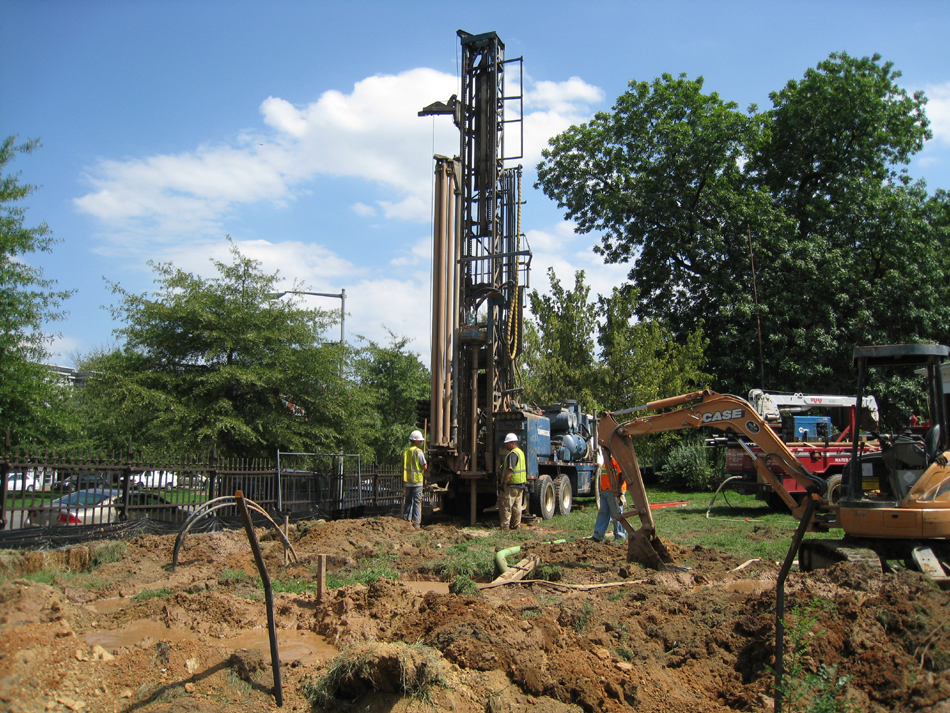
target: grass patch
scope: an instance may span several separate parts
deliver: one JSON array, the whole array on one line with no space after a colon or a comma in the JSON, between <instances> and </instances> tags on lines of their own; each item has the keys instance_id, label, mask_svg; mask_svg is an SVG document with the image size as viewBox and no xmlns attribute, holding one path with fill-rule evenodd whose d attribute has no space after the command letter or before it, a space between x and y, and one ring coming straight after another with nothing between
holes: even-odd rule
<instances>
[{"instance_id":1,"label":"grass patch","mask_svg":"<svg viewBox=\"0 0 950 713\"><path fill-rule=\"evenodd\" d=\"M128 548L126 542L112 540L93 543L90 547L90 570L103 565L118 562L124 559Z\"/></svg>"},{"instance_id":2,"label":"grass patch","mask_svg":"<svg viewBox=\"0 0 950 713\"><path fill-rule=\"evenodd\" d=\"M435 687L448 687L440 654L435 650L420 643L409 645L397 642L388 644L363 644L344 651L329 664L323 674L306 679L301 683L301 692L311 704L334 710L343 708L346 702L354 702L370 690L394 690L413 699L432 705L432 692Z\"/></svg>"},{"instance_id":3,"label":"grass patch","mask_svg":"<svg viewBox=\"0 0 950 713\"><path fill-rule=\"evenodd\" d=\"M311 591L317 591L318 587L318 582L308 582L296 579L286 581L275 579L271 581L272 591L282 593L302 594ZM258 579L259 586L263 588L262 580Z\"/></svg>"},{"instance_id":4,"label":"grass patch","mask_svg":"<svg viewBox=\"0 0 950 713\"><path fill-rule=\"evenodd\" d=\"M135 604L157 598L163 598L174 594L174 590L169 588L162 588L157 590L148 590L150 589L143 590L135 595L132 600Z\"/></svg>"},{"instance_id":5,"label":"grass patch","mask_svg":"<svg viewBox=\"0 0 950 713\"><path fill-rule=\"evenodd\" d=\"M590 618L593 613L593 607L589 601L585 601L578 614L578 615L573 624L574 631L578 633L582 632L586 627L589 622Z\"/></svg>"},{"instance_id":6,"label":"grass patch","mask_svg":"<svg viewBox=\"0 0 950 713\"><path fill-rule=\"evenodd\" d=\"M394 566L397 556L391 553L378 552L372 557L359 559L354 566L345 568L335 573L328 572L326 576L326 584L328 589L334 589L353 584L369 585L381 579L398 580L399 575ZM316 577L316 571L314 567L314 577Z\"/></svg>"},{"instance_id":7,"label":"grass patch","mask_svg":"<svg viewBox=\"0 0 950 713\"><path fill-rule=\"evenodd\" d=\"M477 583L473 580L463 575L457 575L452 581L449 586L449 591L454 594L462 596L481 596L481 592L478 588Z\"/></svg>"},{"instance_id":8,"label":"grass patch","mask_svg":"<svg viewBox=\"0 0 950 713\"><path fill-rule=\"evenodd\" d=\"M423 566L425 570L437 575L445 581L451 581L457 577L465 577L474 581L493 579L495 572L495 547L480 541L476 543L472 542L456 543L445 549L442 556L429 562Z\"/></svg>"}]
</instances>

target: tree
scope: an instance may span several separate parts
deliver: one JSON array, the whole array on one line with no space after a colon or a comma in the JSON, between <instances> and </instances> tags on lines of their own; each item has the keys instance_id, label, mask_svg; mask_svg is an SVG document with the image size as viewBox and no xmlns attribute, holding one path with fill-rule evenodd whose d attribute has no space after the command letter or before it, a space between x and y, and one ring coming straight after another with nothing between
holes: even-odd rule
<instances>
[{"instance_id":1,"label":"tree","mask_svg":"<svg viewBox=\"0 0 950 713\"><path fill-rule=\"evenodd\" d=\"M30 255L37 252L50 252L55 241L46 223L33 227L24 226L26 209L18 204L36 190L34 186L20 183L18 173L8 173L7 166L17 153L30 153L40 145L32 140L17 145L15 135L0 143L0 427L5 432L8 428L15 442L47 443L64 425L56 421L63 411L52 406L64 397L50 371L42 362L48 357L49 335L43 332L44 324L62 317L61 305L70 295L71 291L53 291L55 282L44 278L42 270L29 262Z\"/></svg>"},{"instance_id":2,"label":"tree","mask_svg":"<svg viewBox=\"0 0 950 713\"><path fill-rule=\"evenodd\" d=\"M152 296L131 294L114 283L111 288L122 298L112 313L126 324L116 332L124 341L122 348L92 356L83 366L96 374L81 396L102 418L90 440L101 447L121 448L129 443L198 452L216 447L220 456L273 457L276 451L359 452L367 447L359 427L362 404L343 368L344 346L323 341L321 334L334 318L322 310L299 309L294 301L273 299L279 275L262 273L259 263L243 256L232 244L230 264L213 260L219 276L208 281L164 263L152 264L159 288Z\"/></svg>"},{"instance_id":3,"label":"tree","mask_svg":"<svg viewBox=\"0 0 950 713\"><path fill-rule=\"evenodd\" d=\"M923 185L912 183L901 167L929 136L922 94L910 95L895 83L900 74L878 57L856 59L837 53L772 97L773 110L761 113L753 106L744 114L734 105L702 91L703 81L665 75L651 83L633 81L609 113L599 113L587 124L572 127L550 141L539 167L538 185L577 223L577 230L601 235L599 250L608 262L630 262L629 280L639 291L636 316L668 325L680 343L701 324L709 340L709 366L720 390L742 393L754 386L795 391L836 392L854 390L851 350L855 344L903 341L945 341L950 337L946 193L928 196Z\"/></svg>"},{"instance_id":4,"label":"tree","mask_svg":"<svg viewBox=\"0 0 950 713\"><path fill-rule=\"evenodd\" d=\"M549 267L548 274L552 294L541 294L535 289L528 295L533 317L525 326L524 373L525 400L539 404L555 403L568 398L576 399L586 407L594 407L596 379L593 349L594 342L595 312L588 303L590 288L585 283L585 273L581 269L575 273L575 287L569 291L563 288L553 269Z\"/></svg>"},{"instance_id":5,"label":"tree","mask_svg":"<svg viewBox=\"0 0 950 713\"><path fill-rule=\"evenodd\" d=\"M529 295L533 318L527 323L525 357L525 399L542 405L570 398L576 399L587 409L620 409L692 391L707 385L710 377L702 372L706 342L701 329L692 331L683 342L678 342L669 327L661 323L638 320L635 316L636 290L615 288L610 296L599 296L592 304L584 271L576 271L574 288L568 291L563 288L553 269L548 270L552 295L541 295L535 290ZM649 454L667 439L645 446Z\"/></svg>"},{"instance_id":6,"label":"tree","mask_svg":"<svg viewBox=\"0 0 950 713\"><path fill-rule=\"evenodd\" d=\"M409 338L400 337L389 331L389 346L383 347L370 340L357 356L355 371L360 384L367 393L367 399L376 418L369 440L377 462L397 462L400 454L409 444L408 435L417 426L416 404L419 399L428 399L430 391L429 373L417 355L407 350Z\"/></svg>"}]
</instances>

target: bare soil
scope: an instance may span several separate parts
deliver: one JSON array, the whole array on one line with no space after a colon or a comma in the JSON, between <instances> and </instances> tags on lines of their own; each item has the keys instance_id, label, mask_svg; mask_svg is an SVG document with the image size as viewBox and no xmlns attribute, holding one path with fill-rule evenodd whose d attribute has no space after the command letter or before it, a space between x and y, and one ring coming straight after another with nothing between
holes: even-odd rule
<instances>
[{"instance_id":1,"label":"bare soil","mask_svg":"<svg viewBox=\"0 0 950 713\"><path fill-rule=\"evenodd\" d=\"M671 713L773 710L776 562L746 561L709 549L683 550L664 540L685 571L657 573L626 562L625 547L582 540L549 544L559 533L548 525L511 560L535 555L548 573L559 572L559 581L531 581L482 589L479 595L450 594L433 573L432 563L446 547L483 535L484 531L439 524L417 531L400 519L308 523L290 527L298 562L285 565L283 545L264 529L258 533L271 579L313 581L318 554L328 555L330 574L363 557L392 553L400 579L331 589L322 604L315 593L273 595L284 711L355 710L373 713L448 710L464 713L612 711ZM88 565L88 547L45 553L4 552L0 563L0 710L18 712L53 711L192 712L277 710L264 598L256 585L257 569L243 530L188 536L176 571L170 571L175 536L143 536L130 541L124 559L77 576ZM786 588L786 612L810 611L818 620L808 635L788 635L806 648L796 680L834 665L852 710L950 712L950 597L911 571L882 575L863 566L842 564L820 573L791 573ZM323 708L312 705L303 692L331 670L354 664ZM25 575L52 567L63 570L50 584L37 584ZM794 633L799 619L790 615L787 626Z\"/></svg>"}]
</instances>

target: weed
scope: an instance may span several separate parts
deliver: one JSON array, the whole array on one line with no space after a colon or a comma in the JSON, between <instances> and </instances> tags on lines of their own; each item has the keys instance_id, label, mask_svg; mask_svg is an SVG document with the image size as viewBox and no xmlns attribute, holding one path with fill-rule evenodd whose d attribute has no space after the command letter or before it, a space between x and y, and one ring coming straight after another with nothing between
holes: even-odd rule
<instances>
[{"instance_id":1,"label":"weed","mask_svg":"<svg viewBox=\"0 0 950 713\"><path fill-rule=\"evenodd\" d=\"M229 685L239 696L244 697L250 695L253 689L253 685L239 676L235 671L228 669L226 678Z\"/></svg>"},{"instance_id":2,"label":"weed","mask_svg":"<svg viewBox=\"0 0 950 713\"><path fill-rule=\"evenodd\" d=\"M240 570L224 569L219 575L219 580L223 582L241 582L250 578L244 571Z\"/></svg>"},{"instance_id":3,"label":"weed","mask_svg":"<svg viewBox=\"0 0 950 713\"><path fill-rule=\"evenodd\" d=\"M47 569L29 573L23 575L24 579L37 583L48 584L53 584L58 577L61 577L61 573Z\"/></svg>"},{"instance_id":4,"label":"weed","mask_svg":"<svg viewBox=\"0 0 950 713\"><path fill-rule=\"evenodd\" d=\"M104 541L97 542L90 546L90 570L102 565L121 561L125 556L127 552L127 543L123 541Z\"/></svg>"},{"instance_id":5,"label":"weed","mask_svg":"<svg viewBox=\"0 0 950 713\"><path fill-rule=\"evenodd\" d=\"M586 627L593 612L593 607L589 601L585 601L576 619L573 624L574 631L578 633L582 632Z\"/></svg>"},{"instance_id":6,"label":"weed","mask_svg":"<svg viewBox=\"0 0 950 713\"><path fill-rule=\"evenodd\" d=\"M630 662L634 660L634 652L629 648L625 646L621 646L616 649L616 653L619 658L625 661Z\"/></svg>"},{"instance_id":7,"label":"weed","mask_svg":"<svg viewBox=\"0 0 950 713\"><path fill-rule=\"evenodd\" d=\"M612 602L618 601L624 598L625 593L621 588L616 591L612 592L608 595L608 600Z\"/></svg>"},{"instance_id":8,"label":"weed","mask_svg":"<svg viewBox=\"0 0 950 713\"><path fill-rule=\"evenodd\" d=\"M543 565L538 571L538 578L542 580L553 582L560 581L563 577L563 571L561 567L557 565Z\"/></svg>"},{"instance_id":9,"label":"weed","mask_svg":"<svg viewBox=\"0 0 950 713\"><path fill-rule=\"evenodd\" d=\"M162 588L157 590L143 590L133 597L133 602L138 603L150 600L150 599L167 597L173 594L175 590L168 588Z\"/></svg>"},{"instance_id":10,"label":"weed","mask_svg":"<svg viewBox=\"0 0 950 713\"><path fill-rule=\"evenodd\" d=\"M849 677L838 677L837 667L821 664L815 672L808 669L810 642L823 635L824 631L813 631L820 615L833 607L832 603L821 600L813 600L804 608L796 606L787 620L787 639L781 688L775 693L782 696L783 709L792 713L850 713L855 710L844 698Z\"/></svg>"},{"instance_id":11,"label":"weed","mask_svg":"<svg viewBox=\"0 0 950 713\"><path fill-rule=\"evenodd\" d=\"M477 583L473 580L463 575L457 575L449 585L449 591L454 594L464 596L481 596L481 592L478 588Z\"/></svg>"},{"instance_id":12,"label":"weed","mask_svg":"<svg viewBox=\"0 0 950 713\"><path fill-rule=\"evenodd\" d=\"M400 691L412 698L432 704L431 692L434 686L448 687L447 680L442 670L440 655L434 650L420 643L409 645L402 643L393 643L386 645L364 645L346 650L331 662L322 676L304 680L301 685L301 691L305 698L312 703L326 708L339 709L341 701L338 697L348 698L367 689L378 690L380 671L397 669L399 676L398 686Z\"/></svg>"}]
</instances>

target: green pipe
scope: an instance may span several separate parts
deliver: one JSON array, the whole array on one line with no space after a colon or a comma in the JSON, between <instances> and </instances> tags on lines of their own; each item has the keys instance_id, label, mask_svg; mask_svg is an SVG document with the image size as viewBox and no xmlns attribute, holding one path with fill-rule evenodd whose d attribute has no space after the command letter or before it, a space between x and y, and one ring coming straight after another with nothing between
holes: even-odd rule
<instances>
[{"instance_id":1,"label":"green pipe","mask_svg":"<svg viewBox=\"0 0 950 713\"><path fill-rule=\"evenodd\" d=\"M509 568L506 561L506 557L510 555L520 553L521 549L521 546L515 546L506 549L500 550L496 553L495 561L496 563L496 568L500 574L504 574Z\"/></svg>"},{"instance_id":2,"label":"green pipe","mask_svg":"<svg viewBox=\"0 0 950 713\"><path fill-rule=\"evenodd\" d=\"M495 559L497 571L498 569L499 574L504 574L509 568L506 560L507 556L520 553L521 551L521 546L514 546L509 548L497 551ZM552 541L538 543L541 544L557 544L567 542L566 538Z\"/></svg>"}]
</instances>

